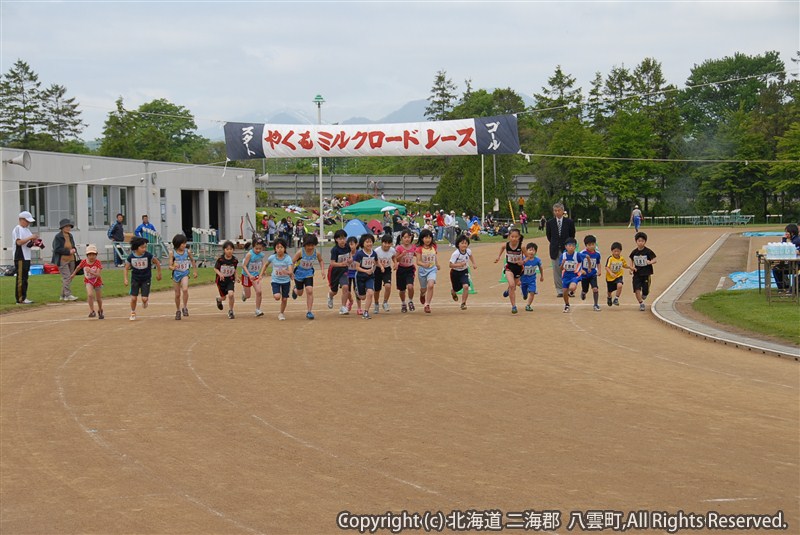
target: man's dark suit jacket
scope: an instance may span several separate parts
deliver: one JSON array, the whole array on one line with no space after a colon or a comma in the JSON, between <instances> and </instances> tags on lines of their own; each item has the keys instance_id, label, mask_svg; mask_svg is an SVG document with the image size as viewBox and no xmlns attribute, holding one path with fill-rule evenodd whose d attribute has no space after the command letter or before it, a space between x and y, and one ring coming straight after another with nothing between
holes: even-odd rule
<instances>
[{"instance_id":1,"label":"man's dark suit jacket","mask_svg":"<svg viewBox=\"0 0 800 535\"><path fill-rule=\"evenodd\" d=\"M561 253L565 250L565 243L567 239L575 237L576 231L574 223L571 219L564 217L562 223L561 233L559 234L556 218L549 219L545 226L546 236L550 244L549 248L550 258L553 260L557 259Z\"/></svg>"}]
</instances>

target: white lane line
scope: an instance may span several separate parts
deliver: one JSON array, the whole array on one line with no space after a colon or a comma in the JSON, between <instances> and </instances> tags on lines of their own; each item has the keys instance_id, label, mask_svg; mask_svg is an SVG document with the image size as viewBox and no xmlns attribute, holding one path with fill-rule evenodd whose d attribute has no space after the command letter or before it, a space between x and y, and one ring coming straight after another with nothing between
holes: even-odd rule
<instances>
[{"instance_id":1,"label":"white lane line","mask_svg":"<svg viewBox=\"0 0 800 535\"><path fill-rule=\"evenodd\" d=\"M725 284L727 277L725 276L721 277L716 287L716 291L722 290Z\"/></svg>"}]
</instances>

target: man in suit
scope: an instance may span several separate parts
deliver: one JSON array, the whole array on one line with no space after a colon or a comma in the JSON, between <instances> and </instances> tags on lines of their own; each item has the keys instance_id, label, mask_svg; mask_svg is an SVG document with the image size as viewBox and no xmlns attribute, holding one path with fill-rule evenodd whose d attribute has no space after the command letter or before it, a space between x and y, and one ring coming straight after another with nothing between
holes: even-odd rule
<instances>
[{"instance_id":1,"label":"man in suit","mask_svg":"<svg viewBox=\"0 0 800 535\"><path fill-rule=\"evenodd\" d=\"M565 242L570 238L575 238L576 232L575 226L572 220L565 216L565 211L563 203L555 203L553 207L554 218L547 221L545 226L546 236L550 244L549 249L554 283L558 297L561 298L563 294L561 271L559 264L561 255L565 250Z\"/></svg>"}]
</instances>

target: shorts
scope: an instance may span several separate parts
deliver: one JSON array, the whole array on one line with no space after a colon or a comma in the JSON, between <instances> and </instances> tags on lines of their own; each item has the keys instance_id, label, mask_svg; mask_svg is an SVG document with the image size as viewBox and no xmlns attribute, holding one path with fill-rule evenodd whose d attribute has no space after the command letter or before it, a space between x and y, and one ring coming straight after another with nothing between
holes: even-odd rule
<instances>
[{"instance_id":1,"label":"shorts","mask_svg":"<svg viewBox=\"0 0 800 535\"><path fill-rule=\"evenodd\" d=\"M420 288L427 286L428 281L436 282L437 278L437 273L438 269L435 267L431 268L426 269L420 268L418 276L420 283Z\"/></svg>"},{"instance_id":2,"label":"shorts","mask_svg":"<svg viewBox=\"0 0 800 535\"><path fill-rule=\"evenodd\" d=\"M643 277L638 277L634 274L632 282L633 291L641 290L643 295L647 295L649 294L651 278L650 275Z\"/></svg>"},{"instance_id":3,"label":"shorts","mask_svg":"<svg viewBox=\"0 0 800 535\"><path fill-rule=\"evenodd\" d=\"M607 284L607 290L609 293L614 292L617 290L617 285L619 284L623 284L623 277L619 277L611 281L606 280Z\"/></svg>"},{"instance_id":4,"label":"shorts","mask_svg":"<svg viewBox=\"0 0 800 535\"><path fill-rule=\"evenodd\" d=\"M288 299L290 291L290 286L291 286L290 282L281 283L271 282L272 291L273 295L280 294L283 299Z\"/></svg>"},{"instance_id":5,"label":"shorts","mask_svg":"<svg viewBox=\"0 0 800 535\"><path fill-rule=\"evenodd\" d=\"M450 278L452 289L455 292L462 290L464 285L469 286L470 282L468 270L459 270L451 269L450 274Z\"/></svg>"},{"instance_id":6,"label":"shorts","mask_svg":"<svg viewBox=\"0 0 800 535\"><path fill-rule=\"evenodd\" d=\"M244 287L248 287L248 288L253 286L253 280L250 276L243 274L242 273L241 282L242 286Z\"/></svg>"},{"instance_id":7,"label":"shorts","mask_svg":"<svg viewBox=\"0 0 800 535\"><path fill-rule=\"evenodd\" d=\"M570 285L575 284L577 285L580 280L580 277L573 274L574 275L568 276L569 275L562 276L562 289L566 289L570 287Z\"/></svg>"},{"instance_id":8,"label":"shorts","mask_svg":"<svg viewBox=\"0 0 800 535\"><path fill-rule=\"evenodd\" d=\"M136 296L140 294L143 297L149 297L151 282L151 280L146 280L142 281L133 279L131 281L131 285L130 296Z\"/></svg>"},{"instance_id":9,"label":"shorts","mask_svg":"<svg viewBox=\"0 0 800 535\"><path fill-rule=\"evenodd\" d=\"M189 272L181 272L173 271L172 274L172 280L176 283L178 283L183 279L189 276Z\"/></svg>"},{"instance_id":10,"label":"shorts","mask_svg":"<svg viewBox=\"0 0 800 535\"><path fill-rule=\"evenodd\" d=\"M597 276L596 274L590 277L581 279L582 292L587 293L590 287L597 290L598 286Z\"/></svg>"},{"instance_id":11,"label":"shorts","mask_svg":"<svg viewBox=\"0 0 800 535\"><path fill-rule=\"evenodd\" d=\"M349 281L347 276L347 272L346 268L335 268L331 267L329 270L329 287L333 292L337 292L340 287L345 287L349 286Z\"/></svg>"},{"instance_id":12,"label":"shorts","mask_svg":"<svg viewBox=\"0 0 800 535\"><path fill-rule=\"evenodd\" d=\"M527 298L528 294L537 294L537 282L535 278L531 281L521 281L520 287L521 289L523 298Z\"/></svg>"},{"instance_id":13,"label":"shorts","mask_svg":"<svg viewBox=\"0 0 800 535\"><path fill-rule=\"evenodd\" d=\"M235 284L235 280L232 276L231 278L217 279L216 283L220 296L224 298L227 297L228 293L234 291Z\"/></svg>"},{"instance_id":14,"label":"shorts","mask_svg":"<svg viewBox=\"0 0 800 535\"><path fill-rule=\"evenodd\" d=\"M356 292L358 296L362 297L366 295L367 290L375 290L375 280L374 276L357 276L355 280L357 292Z\"/></svg>"},{"instance_id":15,"label":"shorts","mask_svg":"<svg viewBox=\"0 0 800 535\"><path fill-rule=\"evenodd\" d=\"M396 278L396 288L400 291L405 291L409 285L412 286L414 285L415 275L415 270L414 266L405 267L401 266L397 270L395 280Z\"/></svg>"},{"instance_id":16,"label":"shorts","mask_svg":"<svg viewBox=\"0 0 800 535\"><path fill-rule=\"evenodd\" d=\"M391 268L387 268L383 271L375 271L375 285L376 289L380 289L383 285L390 286L391 284L392 272Z\"/></svg>"},{"instance_id":17,"label":"shorts","mask_svg":"<svg viewBox=\"0 0 800 535\"><path fill-rule=\"evenodd\" d=\"M302 279L295 279L295 286L297 290L303 290L305 286L311 287L315 286L313 285L314 280L313 276L309 276L311 277L306 277Z\"/></svg>"},{"instance_id":18,"label":"shorts","mask_svg":"<svg viewBox=\"0 0 800 535\"><path fill-rule=\"evenodd\" d=\"M101 277L96 277L98 278L84 278L84 283L92 286L97 289L99 289L103 287L103 283Z\"/></svg>"},{"instance_id":19,"label":"shorts","mask_svg":"<svg viewBox=\"0 0 800 535\"><path fill-rule=\"evenodd\" d=\"M524 267L517 264L506 264L505 267L505 271L511 271L513 274L515 279L519 279L522 275Z\"/></svg>"}]
</instances>

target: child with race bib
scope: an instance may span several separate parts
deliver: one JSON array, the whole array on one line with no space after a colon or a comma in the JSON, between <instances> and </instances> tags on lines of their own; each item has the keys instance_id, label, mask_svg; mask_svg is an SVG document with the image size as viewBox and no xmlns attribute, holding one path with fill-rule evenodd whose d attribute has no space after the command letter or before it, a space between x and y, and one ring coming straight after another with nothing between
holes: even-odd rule
<instances>
[{"instance_id":1,"label":"child with race bib","mask_svg":"<svg viewBox=\"0 0 800 535\"><path fill-rule=\"evenodd\" d=\"M543 282L543 265L540 259L537 257L538 247L536 243L531 242L526 245L525 250L526 256L523 265L523 271L520 280L520 285L523 299L526 299L526 303L525 310L529 312L534 311L532 306L537 290L537 271L539 276L539 282Z\"/></svg>"},{"instance_id":2,"label":"child with race bib","mask_svg":"<svg viewBox=\"0 0 800 535\"><path fill-rule=\"evenodd\" d=\"M264 256L265 242L260 237L254 240L251 250L247 252L243 260L243 265L241 279L243 289L242 294L242 301L244 302L251 297L251 287L255 294L255 317L264 316L261 308L263 293L261 280L264 264Z\"/></svg>"},{"instance_id":3,"label":"child with race bib","mask_svg":"<svg viewBox=\"0 0 800 535\"><path fill-rule=\"evenodd\" d=\"M128 286L129 281L127 272L131 271L131 288L130 292L131 300L131 306L130 321L136 320L136 308L139 294L141 296L143 308L147 308L148 304L152 275L152 266L154 263L157 268L157 273L156 277L159 282L162 278L161 263L151 253L146 250L148 240L141 237L133 237L130 243L131 253L126 260L123 278L124 285Z\"/></svg>"},{"instance_id":4,"label":"child with race bib","mask_svg":"<svg viewBox=\"0 0 800 535\"><path fill-rule=\"evenodd\" d=\"M296 252L293 258L293 262L296 266L294 272L295 288L292 292L292 298L295 299L299 296L306 294L307 307L306 319L313 320L315 316L312 311L313 305L313 301L314 263L318 261L322 275L325 280L325 266L322 258L317 252L318 238L313 234L306 234L303 238L302 249Z\"/></svg>"},{"instance_id":5,"label":"child with race bib","mask_svg":"<svg viewBox=\"0 0 800 535\"><path fill-rule=\"evenodd\" d=\"M432 231L424 228L420 233L416 251L416 257L418 269L418 275L420 283L420 302L424 304L424 313L431 313L431 304L433 296L433 292L436 281L439 268L437 252L437 247L434 240Z\"/></svg>"},{"instance_id":6,"label":"child with race bib","mask_svg":"<svg viewBox=\"0 0 800 535\"><path fill-rule=\"evenodd\" d=\"M462 290L462 301L460 306L461 310L467 310L466 302L469 294L470 282L468 267L468 262L471 262L473 269L478 269L471 250L468 247L470 242L466 235L461 234L457 239L455 244L456 249L451 256L449 263L450 270L451 290L451 296L454 301L458 301L457 291Z\"/></svg>"},{"instance_id":7,"label":"child with race bib","mask_svg":"<svg viewBox=\"0 0 800 535\"><path fill-rule=\"evenodd\" d=\"M381 239L381 246L375 249L378 259L378 269L375 275L375 314L379 314L379 301L381 290L381 286L383 286L383 300L382 307L385 312L390 312L390 307L388 302L391 292L391 281L393 268L396 272L396 262L395 260L396 250L392 245L393 240L391 234L384 234Z\"/></svg>"},{"instance_id":8,"label":"child with race bib","mask_svg":"<svg viewBox=\"0 0 800 535\"><path fill-rule=\"evenodd\" d=\"M396 253L395 259L398 266L396 272L396 286L398 290L401 301L401 313L405 313L408 311L414 312L415 308L413 301L415 272L416 248L412 242L413 236L412 232L408 229L404 229L399 236L400 243L395 247ZM406 304L406 296L408 296L408 304Z\"/></svg>"},{"instance_id":9,"label":"child with race bib","mask_svg":"<svg viewBox=\"0 0 800 535\"><path fill-rule=\"evenodd\" d=\"M86 249L86 258L82 259L74 271L70 276L71 281L82 268L84 275L84 282L87 294L87 302L90 309L89 318L94 318L96 315L100 320L104 319L102 296L103 281L100 275L102 270L102 264L97 257L97 247L91 243ZM94 308L94 301L97 300L98 309L96 314Z\"/></svg>"},{"instance_id":10,"label":"child with race bib","mask_svg":"<svg viewBox=\"0 0 800 535\"><path fill-rule=\"evenodd\" d=\"M565 243L565 249L560 258L560 265L562 272L562 281L563 297L565 305L563 312L570 313L570 296L573 296L578 283L581 279L581 267L580 254L576 251L577 241L573 238L569 238Z\"/></svg>"},{"instance_id":11,"label":"child with race bib","mask_svg":"<svg viewBox=\"0 0 800 535\"><path fill-rule=\"evenodd\" d=\"M509 297L512 307L511 313L515 315L518 311L516 306L515 297L516 288L519 284L519 280L522 274L524 261L524 256L522 250L522 236L519 229L514 228L510 230L508 237L508 242L503 245L495 262L497 264L504 253L506 257L506 263L504 269L508 287L503 293L503 297Z\"/></svg>"},{"instance_id":12,"label":"child with race bib","mask_svg":"<svg viewBox=\"0 0 800 535\"><path fill-rule=\"evenodd\" d=\"M274 247L275 253L268 258L262 269L263 271L271 264L273 268L272 272L271 285L274 299L280 302L280 311L278 315L278 320L283 321L286 319L284 314L290 292L291 282L294 276L292 269L293 264L292 259L286 252L288 247L286 240L279 238L274 241Z\"/></svg>"},{"instance_id":13,"label":"child with race bib","mask_svg":"<svg viewBox=\"0 0 800 535\"><path fill-rule=\"evenodd\" d=\"M362 235L359 241L359 249L353 258L356 268L356 292L359 302L364 302L363 319L371 319L369 311L374 296L375 284L375 275L377 260L377 253L373 250L374 238L371 234L367 233Z\"/></svg>"},{"instance_id":14,"label":"child with race bib","mask_svg":"<svg viewBox=\"0 0 800 535\"><path fill-rule=\"evenodd\" d=\"M227 299L229 304L228 319L235 319L234 308L234 293L236 278L236 269L238 265L238 260L234 255L234 244L230 241L225 241L222 246L223 250L223 254L217 259L214 269L216 275L215 282L220 296L216 298L216 305L219 310L223 310L223 299Z\"/></svg>"},{"instance_id":15,"label":"child with race bib","mask_svg":"<svg viewBox=\"0 0 800 535\"><path fill-rule=\"evenodd\" d=\"M189 315L188 310L188 287L190 268L193 268L193 277L196 279L198 275L196 263L194 258L187 246L187 237L182 234L178 234L173 237L173 249L169 254L169 268L172 272L172 276L175 298L176 310L175 319L178 320ZM181 308L181 299L183 306Z\"/></svg>"}]
</instances>

